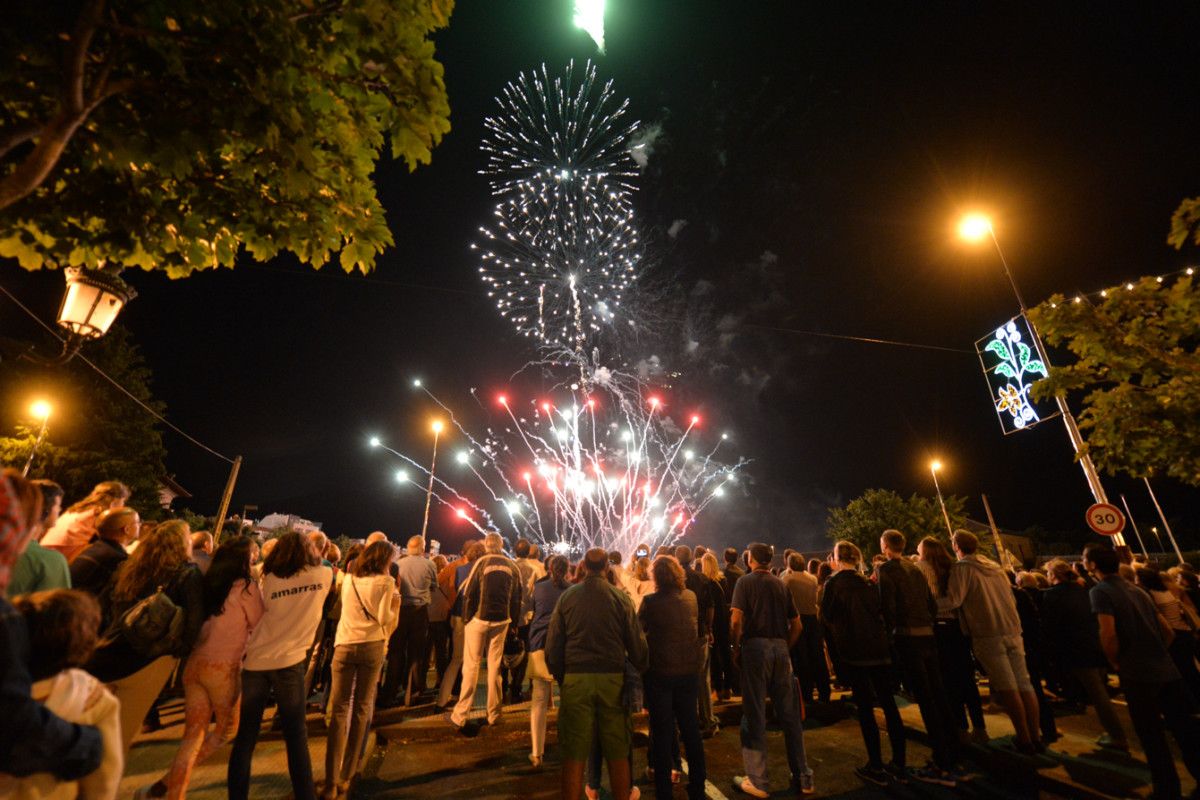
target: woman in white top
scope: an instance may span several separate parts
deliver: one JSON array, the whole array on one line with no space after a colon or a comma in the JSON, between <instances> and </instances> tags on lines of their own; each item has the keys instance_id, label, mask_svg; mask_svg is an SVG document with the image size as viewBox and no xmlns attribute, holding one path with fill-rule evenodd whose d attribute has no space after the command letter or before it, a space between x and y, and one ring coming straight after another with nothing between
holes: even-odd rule
<instances>
[{"instance_id":1,"label":"woman in white top","mask_svg":"<svg viewBox=\"0 0 1200 800\"><path fill-rule=\"evenodd\" d=\"M370 544L353 562L341 585L341 614L336 633L329 704L332 721L327 740L325 784L322 797L331 800L345 795L350 782L356 772L364 738L371 719L380 672L386 656L387 643L399 620L400 594L389 570L396 554L389 542L381 541Z\"/></svg>"},{"instance_id":2,"label":"woman in white top","mask_svg":"<svg viewBox=\"0 0 1200 800\"><path fill-rule=\"evenodd\" d=\"M229 758L227 786L230 800L248 800L252 755L256 745L269 695L274 692L278 718L285 739L288 767L295 800L315 800L311 760L307 739L304 682L308 648L312 643L333 578L332 569L324 566L312 543L295 531L280 536L264 560L261 593L265 611L250 636L243 665L242 680L242 703L237 734Z\"/></svg>"}]
</instances>

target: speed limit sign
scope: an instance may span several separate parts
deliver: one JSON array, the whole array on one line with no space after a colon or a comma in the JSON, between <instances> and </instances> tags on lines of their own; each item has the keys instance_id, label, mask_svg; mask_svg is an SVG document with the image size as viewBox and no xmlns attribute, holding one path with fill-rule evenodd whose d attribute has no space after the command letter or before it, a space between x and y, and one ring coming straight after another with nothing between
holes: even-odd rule
<instances>
[{"instance_id":1,"label":"speed limit sign","mask_svg":"<svg viewBox=\"0 0 1200 800\"><path fill-rule=\"evenodd\" d=\"M1105 503L1096 503L1089 507L1085 515L1087 523L1092 530L1100 535L1114 536L1122 532L1125 525L1125 518L1122 512L1115 506Z\"/></svg>"}]
</instances>

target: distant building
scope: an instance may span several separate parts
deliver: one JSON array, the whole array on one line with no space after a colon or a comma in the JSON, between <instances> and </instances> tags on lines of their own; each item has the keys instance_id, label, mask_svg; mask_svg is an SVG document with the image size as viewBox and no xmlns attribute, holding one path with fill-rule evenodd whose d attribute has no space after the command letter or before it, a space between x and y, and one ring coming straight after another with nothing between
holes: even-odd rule
<instances>
[{"instance_id":1,"label":"distant building","mask_svg":"<svg viewBox=\"0 0 1200 800\"><path fill-rule=\"evenodd\" d=\"M160 506L165 509L170 509L174 500L178 498L189 499L193 497L187 490L174 480L174 476L168 475L158 480L158 490Z\"/></svg>"},{"instance_id":2,"label":"distant building","mask_svg":"<svg viewBox=\"0 0 1200 800\"><path fill-rule=\"evenodd\" d=\"M270 531L285 528L302 533L321 530L322 523L304 519L296 515L277 513L271 513L259 520L255 527L260 530Z\"/></svg>"}]
</instances>

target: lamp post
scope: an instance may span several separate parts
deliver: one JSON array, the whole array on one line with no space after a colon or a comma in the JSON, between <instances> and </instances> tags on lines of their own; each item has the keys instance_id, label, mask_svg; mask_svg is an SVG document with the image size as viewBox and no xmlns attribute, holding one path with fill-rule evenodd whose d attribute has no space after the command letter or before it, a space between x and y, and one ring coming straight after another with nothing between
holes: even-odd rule
<instances>
[{"instance_id":1,"label":"lamp post","mask_svg":"<svg viewBox=\"0 0 1200 800\"><path fill-rule=\"evenodd\" d=\"M427 495L421 535L424 540L426 535L434 480L434 471L436 466L437 446L440 434L443 429L443 423L439 420L435 420L431 425L431 429L434 435L434 439L427 491Z\"/></svg>"},{"instance_id":2,"label":"lamp post","mask_svg":"<svg viewBox=\"0 0 1200 800\"><path fill-rule=\"evenodd\" d=\"M30 352L21 353L21 357L38 364L53 366L65 364L75 356L85 341L97 339L106 334L125 305L136 297L136 291L120 278L118 269L70 267L63 270L66 286L56 319L57 324L65 333L60 354L55 358L47 359Z\"/></svg>"},{"instance_id":3,"label":"lamp post","mask_svg":"<svg viewBox=\"0 0 1200 800\"><path fill-rule=\"evenodd\" d=\"M46 400L37 400L30 406L30 413L36 419L40 419L41 423L40 430L22 471L22 476L27 477L37 453L44 440L47 431L48 419L52 411L51 405Z\"/></svg>"},{"instance_id":4,"label":"lamp post","mask_svg":"<svg viewBox=\"0 0 1200 800\"><path fill-rule=\"evenodd\" d=\"M983 214L971 213L962 218L958 227L958 235L966 241L976 243L990 239L996 251L1018 303L1020 311L1028 325L1036 351L1043 364L1050 365L1040 334L1034 322L1028 315L1028 309L995 233L991 220ZM1056 394L1055 401L1062 418L1072 445L1096 503L1109 503L1092 459L1085 449L1085 444L1075 419L1063 395ZM1123 537L1119 532L1113 538L1114 545L1120 547L1127 546Z\"/></svg>"},{"instance_id":5,"label":"lamp post","mask_svg":"<svg viewBox=\"0 0 1200 800\"><path fill-rule=\"evenodd\" d=\"M948 531L948 535L953 537L953 528L947 510L937 477L937 473L942 467L942 463L937 459L933 459L930 463L930 470L933 480L936 494L943 516Z\"/></svg>"}]
</instances>

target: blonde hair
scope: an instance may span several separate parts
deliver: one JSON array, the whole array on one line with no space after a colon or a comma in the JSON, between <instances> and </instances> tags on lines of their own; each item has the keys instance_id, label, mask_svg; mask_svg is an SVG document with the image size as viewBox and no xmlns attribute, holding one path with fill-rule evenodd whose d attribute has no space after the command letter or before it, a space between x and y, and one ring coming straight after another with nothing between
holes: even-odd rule
<instances>
[{"instance_id":1,"label":"blonde hair","mask_svg":"<svg viewBox=\"0 0 1200 800\"><path fill-rule=\"evenodd\" d=\"M106 510L112 506L115 501L119 500L125 502L131 495L131 491L126 485L118 481L105 481L96 485L86 497L67 508L67 513L78 512L90 510L101 511Z\"/></svg>"},{"instance_id":2,"label":"blonde hair","mask_svg":"<svg viewBox=\"0 0 1200 800\"><path fill-rule=\"evenodd\" d=\"M701 570L704 575L712 580L719 582L724 582L724 575L720 569L715 555L710 551L706 551L701 559Z\"/></svg>"}]
</instances>

